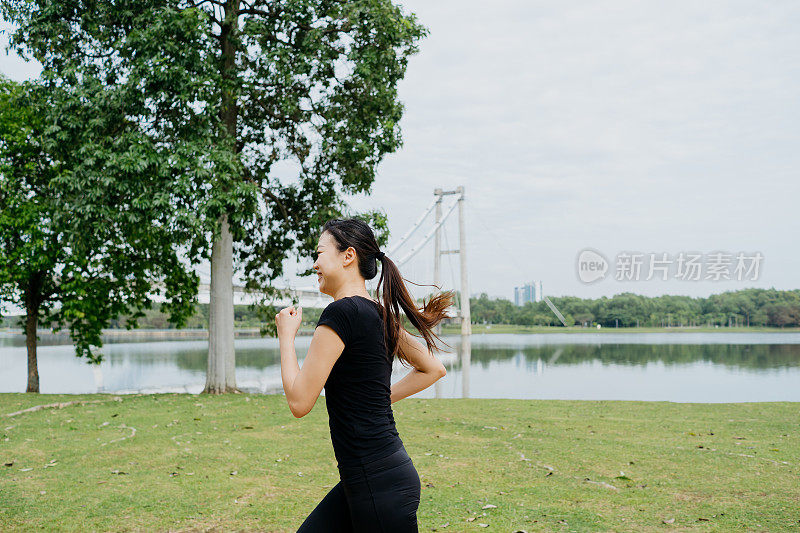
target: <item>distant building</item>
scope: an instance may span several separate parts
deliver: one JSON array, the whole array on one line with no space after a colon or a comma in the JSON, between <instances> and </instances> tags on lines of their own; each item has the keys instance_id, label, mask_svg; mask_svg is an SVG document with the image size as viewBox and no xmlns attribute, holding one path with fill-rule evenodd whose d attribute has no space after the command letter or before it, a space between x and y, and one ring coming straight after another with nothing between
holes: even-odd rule
<instances>
[{"instance_id":1,"label":"distant building","mask_svg":"<svg viewBox=\"0 0 800 533\"><path fill-rule=\"evenodd\" d=\"M533 281L521 287L514 287L514 301L516 306L522 306L529 302L541 302L543 297L542 288L542 281Z\"/></svg>"},{"instance_id":2,"label":"distant building","mask_svg":"<svg viewBox=\"0 0 800 533\"><path fill-rule=\"evenodd\" d=\"M523 305L524 299L524 288L522 287L514 287L514 302L516 306L520 306Z\"/></svg>"}]
</instances>

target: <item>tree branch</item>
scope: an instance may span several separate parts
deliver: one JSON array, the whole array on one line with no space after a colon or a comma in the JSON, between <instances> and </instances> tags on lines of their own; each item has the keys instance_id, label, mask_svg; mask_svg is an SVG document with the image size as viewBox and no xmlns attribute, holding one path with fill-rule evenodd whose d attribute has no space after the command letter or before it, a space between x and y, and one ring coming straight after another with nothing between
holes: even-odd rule
<instances>
[{"instance_id":1,"label":"tree branch","mask_svg":"<svg viewBox=\"0 0 800 533\"><path fill-rule=\"evenodd\" d=\"M201 0L196 2L190 2L188 8L196 8L206 3L222 8L225 5L217 0ZM221 26L221 22L215 15L213 8L211 12L204 10L202 11L211 18L216 23Z\"/></svg>"},{"instance_id":2,"label":"tree branch","mask_svg":"<svg viewBox=\"0 0 800 533\"><path fill-rule=\"evenodd\" d=\"M247 7L247 8L239 10L239 14L256 15L263 16L269 18L275 18L279 15L284 11L284 7L277 7L268 11L261 9L253 7Z\"/></svg>"},{"instance_id":3,"label":"tree branch","mask_svg":"<svg viewBox=\"0 0 800 533\"><path fill-rule=\"evenodd\" d=\"M352 29L352 25L350 21L348 21L341 26L334 26L327 28L323 29L309 25L301 23L302 22L296 22L297 27L306 31L319 30L322 35L325 35L333 33L346 32Z\"/></svg>"},{"instance_id":4,"label":"tree branch","mask_svg":"<svg viewBox=\"0 0 800 533\"><path fill-rule=\"evenodd\" d=\"M246 179L256 186L263 196L267 196L276 204L277 204L282 213L284 219L288 221L292 219L291 218L286 208L277 196L268 189L263 189L255 180L250 177L249 172L245 172L244 175L245 179ZM265 203L269 203L265 197Z\"/></svg>"},{"instance_id":5,"label":"tree branch","mask_svg":"<svg viewBox=\"0 0 800 533\"><path fill-rule=\"evenodd\" d=\"M224 3L217 0L200 0L196 2L192 1L188 4L190 8L195 8L200 6L203 4L207 3L219 6L220 7L224 7Z\"/></svg>"}]
</instances>

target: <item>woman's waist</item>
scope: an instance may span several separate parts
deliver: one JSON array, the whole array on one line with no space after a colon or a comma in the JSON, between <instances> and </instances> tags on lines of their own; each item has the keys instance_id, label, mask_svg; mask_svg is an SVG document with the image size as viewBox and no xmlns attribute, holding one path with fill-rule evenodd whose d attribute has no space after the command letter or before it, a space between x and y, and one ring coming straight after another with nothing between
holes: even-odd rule
<instances>
[{"instance_id":1,"label":"woman's waist","mask_svg":"<svg viewBox=\"0 0 800 533\"><path fill-rule=\"evenodd\" d=\"M328 409L329 420L332 430L334 426L338 429L346 429L352 432L356 435L361 435L365 433L371 434L376 432L395 427L395 421L392 410L390 408L383 410L360 411L356 414L353 410L337 409Z\"/></svg>"},{"instance_id":2,"label":"woman's waist","mask_svg":"<svg viewBox=\"0 0 800 533\"><path fill-rule=\"evenodd\" d=\"M364 456L352 456L348 455L342 456L337 455L337 467L343 479L363 476L365 474L373 474L403 464L412 460L407 452L401 439L398 437L385 447L378 451Z\"/></svg>"}]
</instances>

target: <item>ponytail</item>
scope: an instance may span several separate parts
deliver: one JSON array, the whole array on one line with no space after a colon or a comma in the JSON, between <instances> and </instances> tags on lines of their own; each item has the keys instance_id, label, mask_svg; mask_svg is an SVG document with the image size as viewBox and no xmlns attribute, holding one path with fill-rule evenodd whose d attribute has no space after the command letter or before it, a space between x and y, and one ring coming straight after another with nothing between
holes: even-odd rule
<instances>
[{"instance_id":1,"label":"ponytail","mask_svg":"<svg viewBox=\"0 0 800 533\"><path fill-rule=\"evenodd\" d=\"M384 321L384 335L388 353L393 356L397 351L397 356L403 364L410 362L408 357L399 346L401 322L400 307L404 311L410 322L420 333L424 339L429 351L439 350L434 341L434 337L450 348L433 330L435 326L447 317L446 311L453 303L454 291L446 291L432 297L419 309L416 302L408 291L398 268L390 258L384 256L380 259L382 264L381 273L378 283L382 317Z\"/></svg>"}]
</instances>

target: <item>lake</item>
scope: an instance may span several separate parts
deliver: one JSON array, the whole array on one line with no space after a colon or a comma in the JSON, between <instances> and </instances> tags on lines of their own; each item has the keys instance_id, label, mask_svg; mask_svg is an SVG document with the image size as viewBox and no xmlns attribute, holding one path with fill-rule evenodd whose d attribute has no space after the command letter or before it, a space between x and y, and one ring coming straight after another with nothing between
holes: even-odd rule
<instances>
[{"instance_id":1,"label":"lake","mask_svg":"<svg viewBox=\"0 0 800 533\"><path fill-rule=\"evenodd\" d=\"M800 401L800 333L720 333L667 332L663 333L476 334L466 341L459 335L442 337L455 352L439 354L449 371L445 378L414 397L550 399L634 400L686 402L727 402ZM204 386L207 354L207 340L168 340L133 342L107 342L102 349L105 360L97 367L75 357L71 343L43 336L38 351L41 393L68 393L201 392ZM272 338L236 338L237 385L248 392L281 393L279 341ZM25 392L27 371L24 336L0 332L0 392ZM300 365L311 340L311 336L298 336L296 344ZM396 362L391 381L400 380L408 371Z\"/></svg>"}]
</instances>

